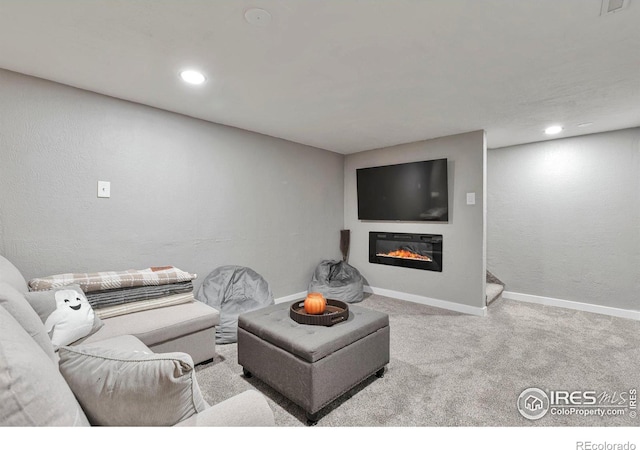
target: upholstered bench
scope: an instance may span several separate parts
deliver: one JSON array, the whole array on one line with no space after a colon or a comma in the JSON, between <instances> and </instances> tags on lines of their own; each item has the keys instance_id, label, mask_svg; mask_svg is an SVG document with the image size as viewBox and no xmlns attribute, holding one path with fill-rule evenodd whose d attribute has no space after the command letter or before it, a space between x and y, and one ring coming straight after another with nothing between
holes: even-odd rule
<instances>
[{"instance_id":1,"label":"upholstered bench","mask_svg":"<svg viewBox=\"0 0 640 450\"><path fill-rule=\"evenodd\" d=\"M356 305L349 305L349 316L347 320L329 327L300 324L289 317L291 301L240 314L238 320L238 361L247 377L254 375L304 409L309 424L316 424L321 409L372 375L383 376L385 367L389 361L390 332L388 315Z\"/></svg>"}]
</instances>

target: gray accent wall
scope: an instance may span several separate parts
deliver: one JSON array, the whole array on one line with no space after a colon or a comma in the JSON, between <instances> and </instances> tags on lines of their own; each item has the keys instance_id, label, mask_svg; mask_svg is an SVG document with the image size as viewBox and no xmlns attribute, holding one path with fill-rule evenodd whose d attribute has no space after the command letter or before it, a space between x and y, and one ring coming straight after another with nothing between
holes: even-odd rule
<instances>
[{"instance_id":1,"label":"gray accent wall","mask_svg":"<svg viewBox=\"0 0 640 450\"><path fill-rule=\"evenodd\" d=\"M506 284L506 291L631 310L640 310L640 128L624 130L488 150L488 228L487 249L488 269Z\"/></svg>"},{"instance_id":2,"label":"gray accent wall","mask_svg":"<svg viewBox=\"0 0 640 450\"><path fill-rule=\"evenodd\" d=\"M339 241L343 220L343 155L199 120L6 71L0 71L0 252L21 269L27 278L69 272L120 270L170 264L199 275L199 282L217 266L232 264L251 267L266 278L277 298L306 290L314 268L323 259L340 258ZM111 181L111 198L97 198L97 180Z\"/></svg>"},{"instance_id":3,"label":"gray accent wall","mask_svg":"<svg viewBox=\"0 0 640 450\"><path fill-rule=\"evenodd\" d=\"M361 272L370 286L402 293L479 308L485 307L485 234L484 189L486 162L486 148L484 131L473 132L348 155L345 160L345 228L351 229L351 244L349 262ZM449 223L421 222L378 222L357 220L357 205L356 169L361 168L435 159L448 158L449 204ZM368 236L370 231L443 234L443 272L436 272L368 263ZM476 196L476 205L466 205L466 194L473 192Z\"/></svg>"}]
</instances>

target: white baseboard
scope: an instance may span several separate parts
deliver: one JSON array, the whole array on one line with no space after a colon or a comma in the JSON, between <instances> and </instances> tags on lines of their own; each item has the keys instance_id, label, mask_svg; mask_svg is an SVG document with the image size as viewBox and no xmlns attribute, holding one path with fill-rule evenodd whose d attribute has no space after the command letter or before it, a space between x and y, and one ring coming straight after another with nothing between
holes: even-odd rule
<instances>
[{"instance_id":1,"label":"white baseboard","mask_svg":"<svg viewBox=\"0 0 640 450\"><path fill-rule=\"evenodd\" d=\"M274 303L283 303L293 301L300 299L304 299L307 295L307 291L303 291L298 293L292 294L287 296L274 299Z\"/></svg>"},{"instance_id":2,"label":"white baseboard","mask_svg":"<svg viewBox=\"0 0 640 450\"><path fill-rule=\"evenodd\" d=\"M364 286L364 292L371 293L398 299L431 306L477 316L487 316L487 307L479 308L455 303L407 293L380 288ZM278 298L273 301L276 303L282 303L305 298L307 294L307 290L301 292Z\"/></svg>"},{"instance_id":3,"label":"white baseboard","mask_svg":"<svg viewBox=\"0 0 640 450\"><path fill-rule=\"evenodd\" d=\"M477 316L487 316L487 307L475 307L427 297L380 288L368 286L364 286L364 291L370 293L412 302L440 308Z\"/></svg>"},{"instance_id":4,"label":"white baseboard","mask_svg":"<svg viewBox=\"0 0 640 450\"><path fill-rule=\"evenodd\" d=\"M501 297L507 299L532 303L588 312L635 320L640 320L640 311L630 310L591 304L548 297L539 296L508 291L504 291Z\"/></svg>"}]
</instances>

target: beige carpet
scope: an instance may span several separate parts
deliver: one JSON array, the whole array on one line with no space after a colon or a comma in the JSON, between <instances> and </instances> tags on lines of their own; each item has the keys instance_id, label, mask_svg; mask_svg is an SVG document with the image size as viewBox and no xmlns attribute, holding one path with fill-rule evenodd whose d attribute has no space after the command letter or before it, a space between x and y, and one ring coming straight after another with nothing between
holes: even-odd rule
<instances>
[{"instance_id":1,"label":"beige carpet","mask_svg":"<svg viewBox=\"0 0 640 450\"><path fill-rule=\"evenodd\" d=\"M610 394L640 388L640 322L589 313L499 299L491 304L488 317L471 316L370 294L360 305L389 314L391 330L391 360L383 379L372 378L325 409L317 426L349 427L520 426L615 426L638 427L640 419L628 417L630 410L623 416L604 417L571 415L561 416L548 414L536 422L522 417L516 407L517 398L525 388L536 387L545 390L593 390ZM217 345L218 356L214 362L196 367L198 379L208 403L216 403L247 389L255 389L265 394L274 411L276 424L280 426L305 426L304 411L255 378L245 379L237 362L237 344Z\"/></svg>"}]
</instances>

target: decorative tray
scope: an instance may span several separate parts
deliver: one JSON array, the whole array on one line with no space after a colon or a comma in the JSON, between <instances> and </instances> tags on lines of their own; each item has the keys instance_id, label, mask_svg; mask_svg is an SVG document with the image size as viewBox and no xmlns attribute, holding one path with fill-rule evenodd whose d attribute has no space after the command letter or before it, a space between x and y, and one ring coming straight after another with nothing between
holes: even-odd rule
<instances>
[{"instance_id":1,"label":"decorative tray","mask_svg":"<svg viewBox=\"0 0 640 450\"><path fill-rule=\"evenodd\" d=\"M302 324L312 325L331 326L337 323L347 320L349 316L349 309L346 303L338 300L330 299L326 299L327 304L324 314L309 314L304 311L304 300L292 303L290 310L290 317L295 321Z\"/></svg>"}]
</instances>

